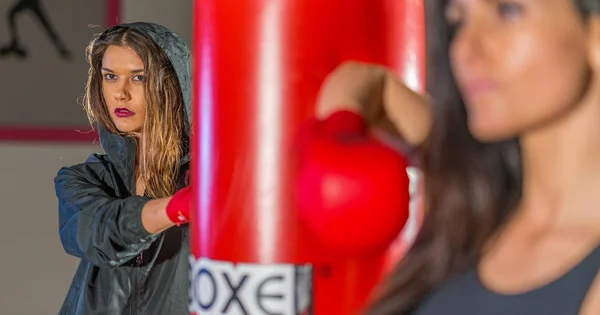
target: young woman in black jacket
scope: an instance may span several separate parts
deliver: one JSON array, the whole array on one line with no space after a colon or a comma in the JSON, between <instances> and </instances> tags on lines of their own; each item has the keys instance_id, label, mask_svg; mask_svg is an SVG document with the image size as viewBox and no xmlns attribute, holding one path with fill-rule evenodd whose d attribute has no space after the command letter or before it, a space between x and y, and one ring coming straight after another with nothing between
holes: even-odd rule
<instances>
[{"instance_id":1,"label":"young woman in black jacket","mask_svg":"<svg viewBox=\"0 0 600 315\"><path fill-rule=\"evenodd\" d=\"M184 184L189 162L190 108L190 52L183 40L163 26L147 23L132 23L112 27L92 40L87 50L88 61L90 65L84 101L84 106L92 123L97 123L102 147L105 153L92 154L84 163L62 168L54 180L59 204L59 229L61 242L66 252L81 259L59 315L87 314L163 314L181 315L188 314L188 269L189 249L186 216L180 217L173 210L174 205L189 205L190 189Z\"/></svg>"}]
</instances>

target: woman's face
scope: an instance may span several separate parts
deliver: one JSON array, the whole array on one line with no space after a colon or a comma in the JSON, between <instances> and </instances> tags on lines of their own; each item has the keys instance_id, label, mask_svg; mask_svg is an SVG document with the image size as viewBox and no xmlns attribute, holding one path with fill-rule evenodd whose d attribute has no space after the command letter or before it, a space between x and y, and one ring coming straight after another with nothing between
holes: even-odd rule
<instances>
[{"instance_id":1,"label":"woman's face","mask_svg":"<svg viewBox=\"0 0 600 315\"><path fill-rule=\"evenodd\" d=\"M137 133L141 131L145 121L146 103L144 84L145 79L144 66L143 62L134 50L129 47L115 46L109 46L104 53L102 61L102 90L107 109L112 120L118 130L127 133Z\"/></svg>"},{"instance_id":2,"label":"woman's face","mask_svg":"<svg viewBox=\"0 0 600 315\"><path fill-rule=\"evenodd\" d=\"M499 140L516 136L544 125L564 115L577 106L587 89L589 68L588 63L588 36L585 24L572 0L450 0L446 10L446 20L457 28L449 50L453 72L467 108L469 129L476 138L483 141Z\"/></svg>"}]
</instances>

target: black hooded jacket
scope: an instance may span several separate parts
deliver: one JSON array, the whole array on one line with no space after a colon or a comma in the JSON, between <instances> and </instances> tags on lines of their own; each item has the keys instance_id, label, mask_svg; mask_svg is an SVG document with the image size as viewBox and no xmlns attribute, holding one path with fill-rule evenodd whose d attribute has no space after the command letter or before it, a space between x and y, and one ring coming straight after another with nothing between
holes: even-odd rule
<instances>
[{"instance_id":1,"label":"black hooded jacket","mask_svg":"<svg viewBox=\"0 0 600 315\"><path fill-rule=\"evenodd\" d=\"M59 234L65 252L81 259L59 315L101 314L106 315L136 314L161 315L188 315L189 255L188 226L173 227L159 234L151 235L143 228L141 220L141 209L151 199L135 195L134 181L134 169L136 145L133 139L117 136L99 127L100 141L105 154L92 154L85 163L60 169L54 181L59 205ZM183 96L188 122L191 114L190 50L180 37L162 26L148 23L133 23L116 26L131 28L146 35L158 44L169 58L178 78ZM180 175L188 169L189 159L187 153L182 159ZM183 187L183 177L178 184Z\"/></svg>"}]
</instances>

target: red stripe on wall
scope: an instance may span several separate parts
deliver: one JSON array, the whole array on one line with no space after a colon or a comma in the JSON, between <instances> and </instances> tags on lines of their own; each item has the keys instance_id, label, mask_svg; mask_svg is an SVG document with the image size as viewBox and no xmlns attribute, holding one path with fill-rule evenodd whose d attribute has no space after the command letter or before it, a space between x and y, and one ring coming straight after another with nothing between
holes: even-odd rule
<instances>
[{"instance_id":1,"label":"red stripe on wall","mask_svg":"<svg viewBox=\"0 0 600 315\"><path fill-rule=\"evenodd\" d=\"M98 134L88 126L80 128L70 127L72 128L48 128L26 127L0 127L0 141L7 142L40 142L44 143L49 142L88 143L90 144L98 142Z\"/></svg>"},{"instance_id":2,"label":"red stripe on wall","mask_svg":"<svg viewBox=\"0 0 600 315\"><path fill-rule=\"evenodd\" d=\"M121 0L105 0L107 1L106 22L106 27L109 27L120 23L121 7Z\"/></svg>"}]
</instances>

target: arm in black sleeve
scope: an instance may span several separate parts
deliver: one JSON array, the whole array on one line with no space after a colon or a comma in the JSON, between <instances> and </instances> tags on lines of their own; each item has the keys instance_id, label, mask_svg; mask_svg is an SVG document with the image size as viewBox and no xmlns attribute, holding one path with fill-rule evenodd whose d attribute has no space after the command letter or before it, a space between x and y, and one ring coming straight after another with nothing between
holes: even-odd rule
<instances>
[{"instance_id":1,"label":"arm in black sleeve","mask_svg":"<svg viewBox=\"0 0 600 315\"><path fill-rule=\"evenodd\" d=\"M59 223L61 243L68 254L87 260L97 266L119 266L132 259L149 246L158 237L147 232L142 225L141 216L142 208L151 199L136 196L124 198L116 198L108 193L109 188L102 185L90 172L85 163L74 167L63 168L59 171L55 179L55 186L59 204Z\"/></svg>"}]
</instances>

